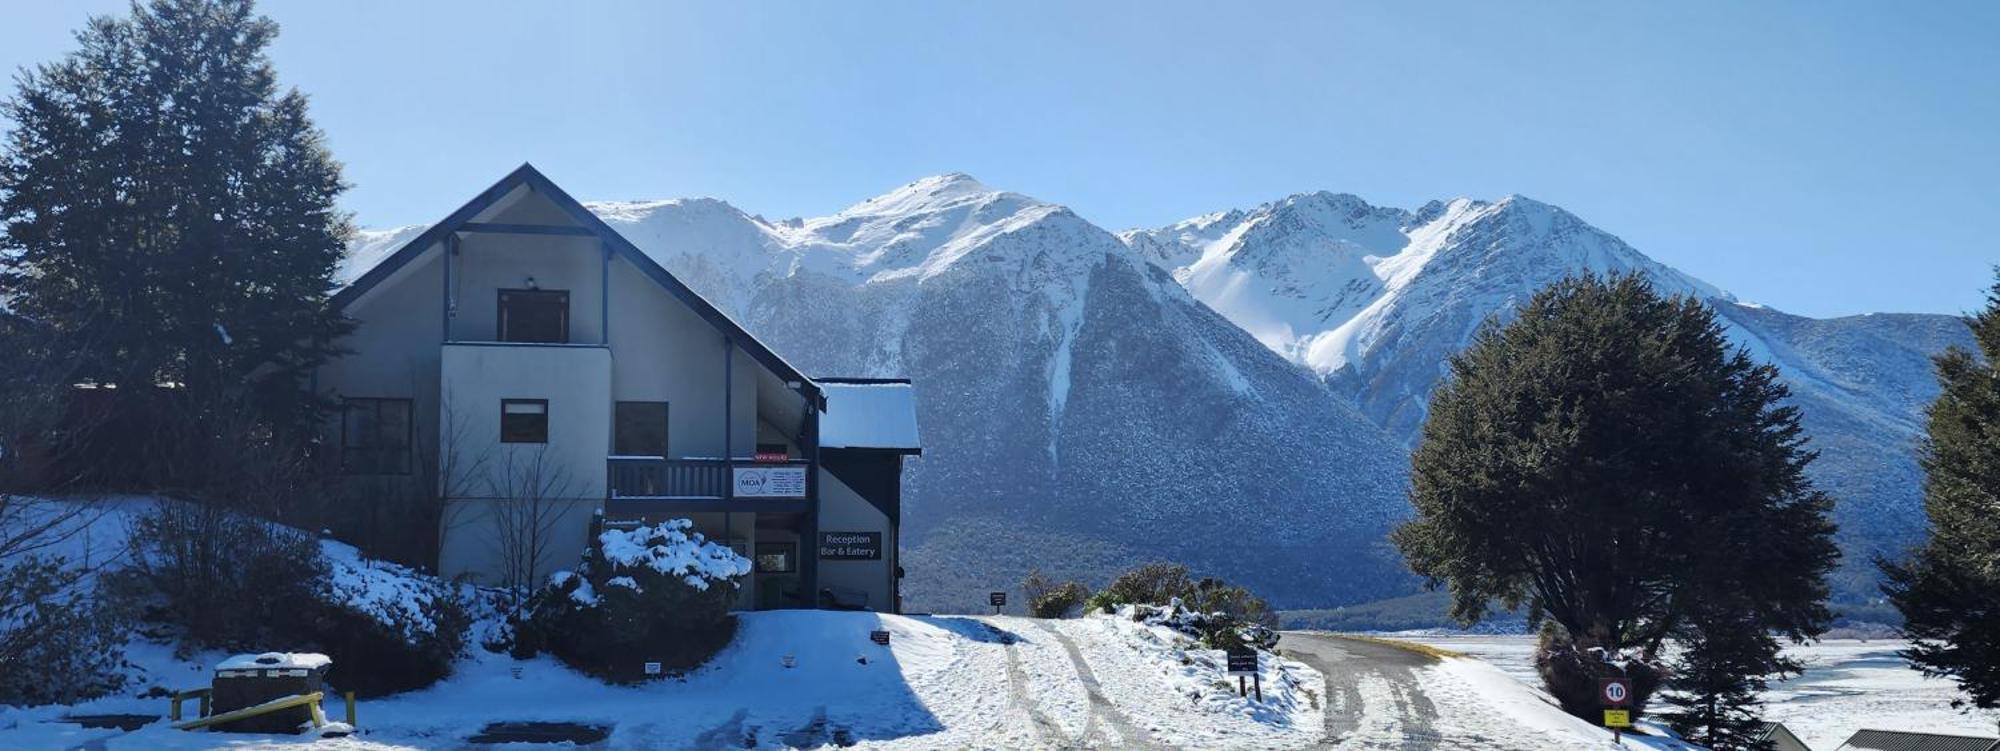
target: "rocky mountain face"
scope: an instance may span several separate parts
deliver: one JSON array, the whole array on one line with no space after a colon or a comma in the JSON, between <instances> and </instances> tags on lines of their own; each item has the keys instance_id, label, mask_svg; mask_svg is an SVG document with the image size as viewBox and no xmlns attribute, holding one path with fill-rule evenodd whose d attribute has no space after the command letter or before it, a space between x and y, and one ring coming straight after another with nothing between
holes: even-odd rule
<instances>
[{"instance_id":1,"label":"rocky mountain face","mask_svg":"<svg viewBox=\"0 0 2000 751\"><path fill-rule=\"evenodd\" d=\"M1058 205L988 188L961 174L922 180L828 217L770 223L710 199L591 206L618 230L810 374L913 377L926 455L911 463L906 494L905 538L910 605L919 608L977 608L988 590L1011 587L1030 566L1100 582L1117 569L1148 560L1172 560L1252 585L1284 604L1354 601L1408 590L1412 583L1383 541L1384 532L1405 513L1406 450L1325 383L1274 354L1206 307L1113 235Z\"/></svg>"},{"instance_id":2,"label":"rocky mountain face","mask_svg":"<svg viewBox=\"0 0 2000 751\"><path fill-rule=\"evenodd\" d=\"M1491 202L1460 199L1409 210L1373 206L1351 195L1313 193L1114 236L1063 207L952 175L926 178L826 217L769 221L713 199L596 203L590 209L796 364L815 375L913 377L926 454L910 463L904 503L909 608L976 610L989 590L1012 587L1030 566L1099 583L1115 571L1149 560L1172 560L1249 585L1283 607L1329 606L1409 593L1416 588L1384 536L1407 513L1407 453L1448 360L1487 319L1506 316L1538 288L1573 272L1640 272L1668 292L1700 296L1718 309L1734 340L1782 369L1820 456L1812 474L1837 499L1847 560L1838 589L1850 599L1872 595L1871 554L1900 551L1923 532L1914 450L1923 407L1935 394L1927 356L1968 337L1957 319L1932 315L1877 315L1815 320L1740 302L1724 291L1659 263L1562 209L1517 196ZM343 273L350 279L421 228L362 232Z\"/></svg>"},{"instance_id":3,"label":"rocky mountain face","mask_svg":"<svg viewBox=\"0 0 2000 751\"><path fill-rule=\"evenodd\" d=\"M1716 308L1733 341L1781 369L1820 458L1811 471L1817 483L1836 498L1847 558L1837 588L1848 597L1872 596L1872 555L1898 552L1921 536L1920 478L1914 455L1924 405L1937 393L1927 357L1949 345L1970 343L1962 324L1953 317L1933 315L1871 315L1813 320L1745 302L1696 278L1657 263L1618 239L1559 208L1515 195L1492 203L1466 200L1434 202L1414 211L1374 207L1350 195L1301 194L1251 209L1215 213L1153 230L1127 231L1121 236L1142 255L1168 271L1195 296L1281 355L1315 374L1406 445L1416 440L1432 390L1447 372L1447 361L1488 318L1504 319L1535 290L1568 274L1642 273L1663 291L1700 297Z\"/></svg>"}]
</instances>

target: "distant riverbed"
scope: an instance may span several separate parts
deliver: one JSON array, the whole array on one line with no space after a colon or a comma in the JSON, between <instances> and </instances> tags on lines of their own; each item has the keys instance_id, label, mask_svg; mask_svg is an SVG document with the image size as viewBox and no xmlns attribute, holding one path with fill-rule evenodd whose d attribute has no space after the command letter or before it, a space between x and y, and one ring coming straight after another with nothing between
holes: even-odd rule
<instances>
[{"instance_id":1,"label":"distant riverbed","mask_svg":"<svg viewBox=\"0 0 2000 751\"><path fill-rule=\"evenodd\" d=\"M1954 684L1946 680L1924 678L1895 653L1903 644L1893 640L1836 639L1790 650L1807 665L1803 675L1772 685L1766 696L1766 719L1781 722L1814 749L1833 749L1858 729L1867 728L1992 736L2000 733L2000 712L1962 713L1949 706L1957 692ZM1403 633L1395 637L1474 655L1487 661L1531 687L1539 683L1532 664L1534 637L1525 635L1488 636Z\"/></svg>"}]
</instances>

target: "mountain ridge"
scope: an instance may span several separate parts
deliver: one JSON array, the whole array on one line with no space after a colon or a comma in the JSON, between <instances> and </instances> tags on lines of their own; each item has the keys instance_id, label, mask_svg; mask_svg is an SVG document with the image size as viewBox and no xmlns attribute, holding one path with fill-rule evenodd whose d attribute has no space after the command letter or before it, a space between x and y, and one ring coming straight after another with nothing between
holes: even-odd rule
<instances>
[{"instance_id":1,"label":"mountain ridge","mask_svg":"<svg viewBox=\"0 0 2000 751\"><path fill-rule=\"evenodd\" d=\"M1733 337L1784 370L1816 441L1834 461L1815 477L1838 491L1850 564L1921 535L1911 440L1926 393L1929 351L1954 341L1949 317L1903 314L1813 320L1753 305L1645 255L1557 206L1522 196L1431 201L1414 210L1375 206L1352 194L1314 190L1246 209L1224 209L1151 230L1109 232L1062 206L950 173L919 179L826 216L767 220L716 198L594 202L587 207L774 348L811 372L914 377L927 453L911 467L906 528L912 607L971 609L986 590L1007 586L1030 566L1100 582L1115 568L1152 558L1175 559L1256 587L1284 606L1324 606L1409 593L1416 586L1383 536L1407 514L1407 450L1447 359L1484 321L1502 316L1547 281L1576 271L1645 273L1668 291L1698 295L1715 306ZM342 273L355 274L422 228L361 232ZM1216 550L1215 539L1257 540L1248 551ZM1850 565L1848 593L1864 590L1866 575Z\"/></svg>"}]
</instances>

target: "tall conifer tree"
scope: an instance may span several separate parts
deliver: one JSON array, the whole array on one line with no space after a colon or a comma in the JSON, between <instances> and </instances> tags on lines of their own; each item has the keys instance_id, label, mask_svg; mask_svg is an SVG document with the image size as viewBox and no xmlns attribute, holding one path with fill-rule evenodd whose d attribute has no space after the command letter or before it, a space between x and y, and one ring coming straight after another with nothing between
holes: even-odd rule
<instances>
[{"instance_id":1,"label":"tall conifer tree","mask_svg":"<svg viewBox=\"0 0 2000 751\"><path fill-rule=\"evenodd\" d=\"M1967 319L1979 352L1954 347L1933 360L1943 390L1928 411L1928 430L1920 461L1926 473L1924 490L1930 537L1907 561L1881 563L1888 578L1883 590L1905 618L1904 632L1913 645L1902 654L1924 674L1957 680L1965 695L1955 703L1989 709L2000 707L2000 282L1997 278L1985 309Z\"/></svg>"},{"instance_id":2,"label":"tall conifer tree","mask_svg":"<svg viewBox=\"0 0 2000 751\"><path fill-rule=\"evenodd\" d=\"M182 384L193 405L248 403L269 423L303 424L311 403L299 389L302 375L327 356L348 325L326 305L350 225L334 203L345 186L300 93L280 90L266 50L278 29L246 0L154 0L133 5L128 18L94 17L77 36L79 49L64 59L18 75L18 92L3 107L15 125L0 156L0 295L14 311L53 328L81 349L81 377L142 390L159 383Z\"/></svg>"}]
</instances>

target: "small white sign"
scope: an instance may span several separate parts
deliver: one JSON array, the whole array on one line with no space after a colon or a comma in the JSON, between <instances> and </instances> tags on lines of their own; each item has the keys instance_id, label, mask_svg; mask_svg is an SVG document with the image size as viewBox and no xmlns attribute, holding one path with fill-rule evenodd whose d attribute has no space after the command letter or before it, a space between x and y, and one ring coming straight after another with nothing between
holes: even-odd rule
<instances>
[{"instance_id":1,"label":"small white sign","mask_svg":"<svg viewBox=\"0 0 2000 751\"><path fill-rule=\"evenodd\" d=\"M645 675L659 675L662 671L662 663L658 662L645 662L642 667Z\"/></svg>"},{"instance_id":2,"label":"small white sign","mask_svg":"<svg viewBox=\"0 0 2000 751\"><path fill-rule=\"evenodd\" d=\"M736 497L763 498L804 498L806 494L806 467L802 465L774 465L763 466L735 467L733 478Z\"/></svg>"}]
</instances>

